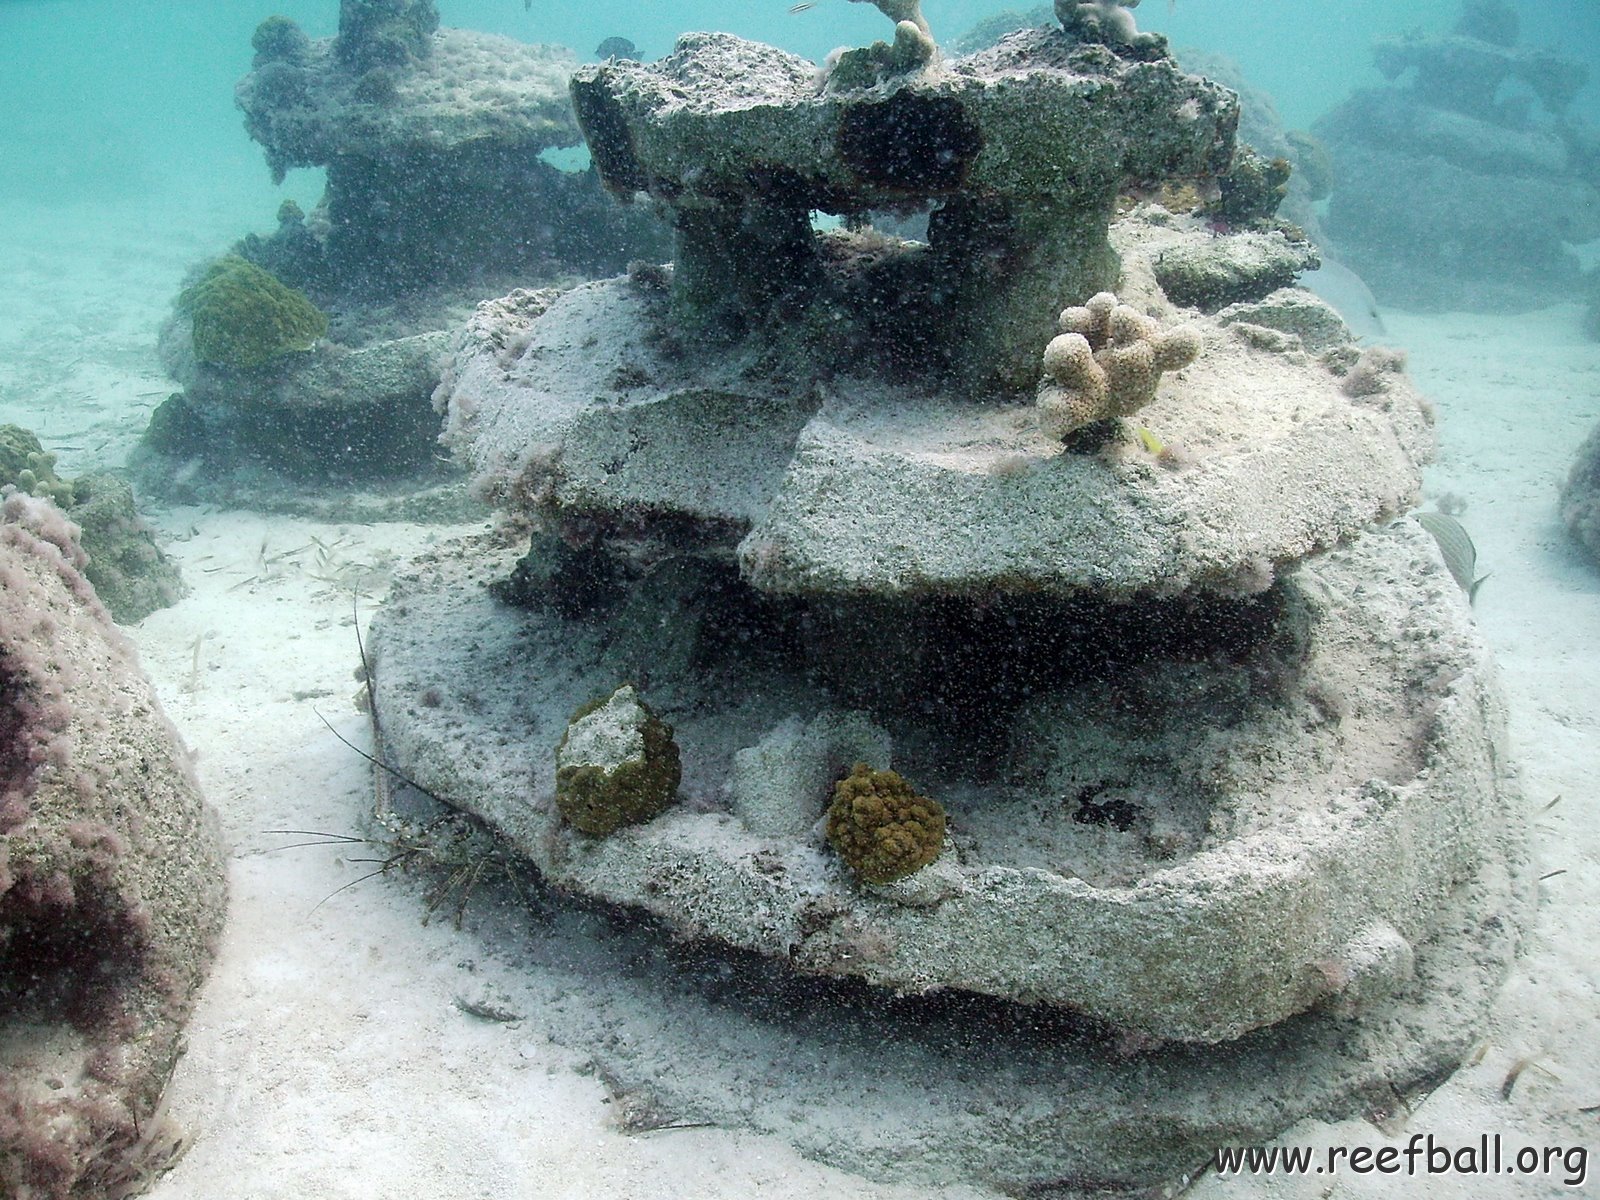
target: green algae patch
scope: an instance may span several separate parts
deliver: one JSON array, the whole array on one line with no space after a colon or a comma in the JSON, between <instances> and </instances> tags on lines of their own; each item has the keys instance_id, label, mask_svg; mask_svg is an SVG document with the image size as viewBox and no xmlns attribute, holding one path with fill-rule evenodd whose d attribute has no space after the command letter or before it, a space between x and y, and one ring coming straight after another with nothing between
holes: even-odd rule
<instances>
[{"instance_id":1,"label":"green algae patch","mask_svg":"<svg viewBox=\"0 0 1600 1200\"><path fill-rule=\"evenodd\" d=\"M199 280L181 292L176 303L177 311L192 322L192 343L197 358L206 362L243 370L258 370L282 354L306 350L328 331L327 317L303 293L287 286L270 273L234 254L214 262Z\"/></svg>"},{"instance_id":2,"label":"green algae patch","mask_svg":"<svg viewBox=\"0 0 1600 1200\"><path fill-rule=\"evenodd\" d=\"M624 685L602 700L582 707L575 713L557 749L556 804L564 820L581 832L602 837L626 826L649 821L673 805L681 777L680 755L671 729L640 701L632 685Z\"/></svg>"}]
</instances>

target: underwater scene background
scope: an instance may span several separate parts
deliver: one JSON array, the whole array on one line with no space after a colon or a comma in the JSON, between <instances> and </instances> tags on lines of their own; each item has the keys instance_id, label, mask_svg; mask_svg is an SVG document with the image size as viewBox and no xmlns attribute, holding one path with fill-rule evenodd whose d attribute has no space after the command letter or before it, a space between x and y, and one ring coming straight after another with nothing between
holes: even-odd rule
<instances>
[{"instance_id":1,"label":"underwater scene background","mask_svg":"<svg viewBox=\"0 0 1600 1200\"><path fill-rule=\"evenodd\" d=\"M411 124L301 125L271 70L323 71L344 11L401 12L418 0L0 0L0 1197L922 1197L1570 1195L1600 1147L1600 872L1600 6L1590 0L1142 0L1058 5L921 0L941 52L1035 25L923 109L872 106L941 61L871 1L437 0L438 26L571 49L501 61L560 86L497 126L493 83L466 101L485 144L579 98L577 121L528 167ZM746 159L815 150L793 125L675 124L701 87L737 105L762 94L847 132L790 180ZM413 51L331 66L328 108L425 109ZM1071 122L1013 97L1081 70L1103 87ZM493 76L497 43L442 42L445 74ZM1184 77L1143 33L1163 34L1183 68L1246 94L1236 157L1230 93ZM1062 138L1060 209L1025 174L1050 158L1043 129ZM898 157L893 134L927 120L938 155ZM686 32L726 32L809 60L704 38L660 69ZM1227 1157L1259 1145L1305 1151L1304 1162Z\"/></svg>"},{"instance_id":2,"label":"underwater scene background","mask_svg":"<svg viewBox=\"0 0 1600 1200\"><path fill-rule=\"evenodd\" d=\"M250 63L250 34L263 16L259 6L231 0L211 5L10 0L0 9L9 45L0 90L11 117L0 135L8 164L0 194L56 204L99 197L124 199L156 187L201 196L236 186L241 192L260 187L259 154L243 137L227 97ZM1304 128L1354 88L1379 82L1367 48L1372 39L1416 28L1445 29L1454 19L1455 5L1438 0L1400 4L1369 0L1346 4L1148 0L1138 11L1141 26L1166 34L1176 47L1192 46L1233 58L1253 85L1271 93L1286 124ZM640 5L604 0L582 5L483 1L439 5L443 24L571 47L587 60L606 37L627 37L647 59L665 54L683 30L716 29L767 42L819 61L832 49L881 37L881 17L869 7L825 0L795 14L780 0L745 4L687 3ZM1523 41L1581 57L1600 39L1600 15L1584 0L1552 0L1519 6ZM941 38L956 36L995 13L1028 7L928 0L924 11ZM334 33L338 12L326 4L288 2L272 9L297 21L314 38ZM289 193L309 209L320 191L314 181L294 180ZM1575 111L1595 119L1600 103L1592 84L1578 98Z\"/></svg>"}]
</instances>

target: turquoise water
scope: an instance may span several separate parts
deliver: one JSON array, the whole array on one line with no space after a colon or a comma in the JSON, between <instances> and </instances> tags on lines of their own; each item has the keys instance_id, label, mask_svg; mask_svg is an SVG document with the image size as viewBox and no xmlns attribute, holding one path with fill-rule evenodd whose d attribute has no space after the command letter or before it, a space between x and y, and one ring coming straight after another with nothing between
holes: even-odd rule
<instances>
[{"instance_id":1,"label":"turquoise water","mask_svg":"<svg viewBox=\"0 0 1600 1200\"><path fill-rule=\"evenodd\" d=\"M162 4L140 0L0 0L0 329L0 419L20 422L57 441L66 465L115 465L143 425L143 411L169 386L154 356L154 334L187 269L225 249L245 232L269 232L281 201L291 197L309 212L324 192L322 170L295 170L276 186L233 101L234 84L251 68L251 35L262 17L277 12L295 19L314 38L337 31L337 0L218 0ZM1141 26L1168 34L1175 46L1216 52L1235 60L1254 86L1272 94L1285 126L1305 128L1355 90L1381 83L1368 52L1372 38L1413 28L1445 30L1456 17L1458 0L1345 0L1145 0L1136 13ZM642 4L620 0L440 0L441 23L570 46L587 59L607 37L627 37L649 58L667 53L679 32L710 27L776 43L818 61L838 46L863 44L889 33L886 20L870 4L820 0L796 13L793 0L704 1ZM1548 45L1589 60L1600 78L1600 7L1591 0L1549 0L1520 7L1524 45ZM924 0L936 36L953 40L985 16L1032 6L979 0ZM1591 81L1574 105L1574 113L1600 124L1600 87ZM131 367L135 381L110 387L95 372L105 359ZM84 443L74 406L103 412L101 435ZM84 330L80 305L104 315Z\"/></svg>"},{"instance_id":2,"label":"turquoise water","mask_svg":"<svg viewBox=\"0 0 1600 1200\"><path fill-rule=\"evenodd\" d=\"M262 16L275 12L295 18L314 38L335 32L338 6L331 0L218 0L206 3L111 3L106 0L12 0L0 4L0 194L56 204L85 200L112 201L156 189L191 195L260 191L265 213L275 208L258 151L246 139L231 101L234 82L250 68L250 35ZM1367 53L1372 37L1413 28L1447 28L1458 6L1453 0L1349 0L1337 4L1314 0L1146 0L1137 13L1141 26L1167 33L1175 44L1223 53L1235 59L1255 85L1273 94L1286 124L1304 127L1354 88L1380 82ZM818 60L835 46L861 43L886 34L885 20L869 5L823 0L795 14L788 0L640 4L614 0L531 0L442 0L442 23L570 46L587 56L609 35L631 38L647 58L662 55L681 31L712 28L771 42ZM1551 0L1522 7L1523 41L1593 58L1600 75L1600 7L1591 0ZM954 37L979 19L1012 6L974 0L926 0L925 11L938 37ZM317 180L290 179L286 193L307 204L321 192ZM1579 101L1578 110L1600 115L1600 91L1592 82Z\"/></svg>"},{"instance_id":3,"label":"turquoise water","mask_svg":"<svg viewBox=\"0 0 1600 1200\"><path fill-rule=\"evenodd\" d=\"M313 38L335 33L339 0L0 0L0 422L28 425L59 458L63 475L121 466L156 408L176 387L156 357L156 336L186 273L249 231L266 232L285 197L310 211L324 191L323 172L297 169L275 185L232 100L235 83L251 68L251 32L271 12L293 17ZM1564 902L1596 857L1589 792L1596 770L1593 691L1570 651L1600 619L1593 568L1569 547L1555 516L1555 492L1577 444L1600 418L1600 346L1581 330L1575 297L1541 293L1536 310L1503 317L1386 311L1388 337L1412 350L1412 378L1439 407L1442 450L1424 491L1429 502L1462 505L1492 579L1476 611L1506 673L1518 753L1552 873L1542 957L1519 976L1481 1071L1465 1073L1446 1096L1473 1119L1546 1128L1527 1106L1559 1075L1571 1081L1570 1107L1592 1103L1592 903ZM405 530L346 532L171 503L150 514L202 595L137 630L147 665L175 702L170 709L203 752L207 788L233 828L258 839L267 824L340 829L369 798L367 780L330 790L314 755L285 772L281 758L327 742L311 705L333 712L352 689L347 631L348 596L330 583L329 546L356 559L367 538L392 537L403 555L421 544ZM240 1034L266 1040L284 1033L272 981L300 972L276 968L256 914L267 911L286 946L341 880L298 879L253 852L241 853L234 901L250 940L248 997L222 990L246 1015L227 1014L228 1030L198 1029L190 1074L215 1079L225 1102L201 1127L209 1133L160 1196L315 1194L288 1183L338 1174L278 1152L284 1099L279 1061ZM1185 47L1230 57L1290 127L1307 128L1357 90L1382 83L1368 49L1375 36L1450 27L1460 0L1143 0L1137 21ZM647 59L667 53L680 32L710 27L777 44L813 59L887 35L887 21L867 4L820 0L796 13L794 0L530 0L438 0L443 24L571 46L586 60L606 37L628 37ZM1546 0L1521 6L1522 42L1589 59L1594 77L1572 111L1600 125L1600 0ZM350 1091L366 1086L398 1140L419 1129L499 1128L491 1118L396 1075L386 1081L407 1095L383 1090L381 1053L369 1078L341 1076ZM982 0L923 0L934 34L948 40L1009 5ZM1543 1055L1510 1105L1499 1089L1514 1055ZM361 1184L439 1152L420 1142L365 1170ZM315 596L286 620L272 590L292 576ZM294 1026L285 1059L315 1058L325 1047ZM536 1128L505 1137L508 1157L546 1135ZM578 1183L561 1195L649 1195ZM378 961L335 942L353 972ZM383 1193L475 1197L452 1177L453 1190ZM454 942L435 955L441 964L461 958ZM312 1018L340 1028L329 1003ZM259 1188L197 1180L270 1180ZM1591 264L1600 256L1599 239L1580 249ZM641 1155L667 1143L635 1138Z\"/></svg>"}]
</instances>

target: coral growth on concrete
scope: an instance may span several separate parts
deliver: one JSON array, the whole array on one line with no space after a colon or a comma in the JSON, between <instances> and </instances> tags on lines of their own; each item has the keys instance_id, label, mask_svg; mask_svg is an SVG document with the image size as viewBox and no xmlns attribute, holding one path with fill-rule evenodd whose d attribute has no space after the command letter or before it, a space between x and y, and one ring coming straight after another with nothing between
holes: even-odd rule
<instances>
[{"instance_id":1,"label":"coral growth on concrete","mask_svg":"<svg viewBox=\"0 0 1600 1200\"><path fill-rule=\"evenodd\" d=\"M987 51L869 88L817 87L813 63L727 34L688 34L657 63L611 62L579 68L571 85L577 113L604 184L623 199L645 191L671 213L675 231L674 318L686 329L733 338L775 319L813 331L869 331L874 344L926 367L944 366L978 386L1031 390L1039 374L1036 346L1050 338L1050 314L1064 299L1084 299L1115 284L1117 265L1106 236L1118 190L1127 179L1214 174L1230 161L1237 108L1230 93L1184 73L1164 54L1143 60L1114 51L1085 55L1073 37L1059 29L1026 31ZM811 228L813 209L848 217L935 202L925 248L893 248L857 261L849 276L828 269L836 251Z\"/></svg>"},{"instance_id":2,"label":"coral growth on concrete","mask_svg":"<svg viewBox=\"0 0 1600 1200\"><path fill-rule=\"evenodd\" d=\"M854 2L866 2L871 3L898 25L909 20L922 34L931 34L930 28L921 10L921 0L854 0Z\"/></svg>"},{"instance_id":3,"label":"coral growth on concrete","mask_svg":"<svg viewBox=\"0 0 1600 1200\"><path fill-rule=\"evenodd\" d=\"M580 708L573 716L556 750L557 767L555 803L567 823L584 833L603 837L624 827L652 820L673 804L681 777L679 753L670 728L641 701L632 685L624 685L606 697Z\"/></svg>"},{"instance_id":4,"label":"coral growth on concrete","mask_svg":"<svg viewBox=\"0 0 1600 1200\"><path fill-rule=\"evenodd\" d=\"M1190 365L1199 355L1203 345L1198 329L1187 325L1164 330L1157 321L1118 301L1114 293L1102 292L1089 299L1086 305L1069 307L1059 315L1061 333L1046 346L1043 359L1044 379L1036 399L1041 427L1050 438L1062 439L1085 426L1131 415L1154 399L1161 374Z\"/></svg>"},{"instance_id":5,"label":"coral growth on concrete","mask_svg":"<svg viewBox=\"0 0 1600 1200\"><path fill-rule=\"evenodd\" d=\"M157 410L135 464L143 488L180 502L208 501L331 514L391 517L403 511L458 515L472 508L436 452L437 417L430 405L441 331L483 295L521 280L550 281L622 271L630 261L665 259L669 237L646 212L621 206L602 189L595 173L554 155L580 141L566 82L578 59L565 48L440 27L433 0L344 0L337 38L312 39L287 17L269 17L255 30L253 70L234 89L249 135L262 145L275 180L300 167L326 168L324 197L308 214L290 200L279 205L275 231L241 238L224 265L178 298L179 321L162 333L163 360L185 391ZM291 354L327 333L319 354ZM368 491L342 511L351 482Z\"/></svg>"},{"instance_id":6,"label":"coral growth on concrete","mask_svg":"<svg viewBox=\"0 0 1600 1200\"><path fill-rule=\"evenodd\" d=\"M1234 162L1218 181L1219 194L1217 200L1206 207L1205 212L1232 226L1245 226L1264 222L1275 215L1288 193L1293 168L1287 158L1268 159L1246 145L1236 153Z\"/></svg>"},{"instance_id":7,"label":"coral growth on concrete","mask_svg":"<svg viewBox=\"0 0 1600 1200\"><path fill-rule=\"evenodd\" d=\"M1055 12L1067 33L1082 40L1115 47L1139 57L1155 57L1166 53L1166 40L1159 35L1139 31L1130 10L1138 6L1139 0L1055 0Z\"/></svg>"},{"instance_id":8,"label":"coral growth on concrete","mask_svg":"<svg viewBox=\"0 0 1600 1200\"><path fill-rule=\"evenodd\" d=\"M847 776L836 784L833 801L826 814L826 831L830 843L862 883L885 884L903 878L936 860L943 845L946 821L944 810L936 801L920 795L894 770L875 770L859 761Z\"/></svg>"},{"instance_id":9,"label":"coral growth on concrete","mask_svg":"<svg viewBox=\"0 0 1600 1200\"><path fill-rule=\"evenodd\" d=\"M334 43L334 52L339 61L356 70L402 66L412 61L429 57L433 48L433 36L439 25L439 16L433 0L341 0L339 30Z\"/></svg>"},{"instance_id":10,"label":"coral growth on concrete","mask_svg":"<svg viewBox=\"0 0 1600 1200\"><path fill-rule=\"evenodd\" d=\"M766 955L782 989L828 990L781 975L851 976L841 1006L918 1016L921 992L978 993L932 1003L972 1026L933 1057L912 1049L873 1082L918 1093L972 1074L980 1013L1071 1027L1070 1116L1015 1095L962 1108L969 1133L898 1156L1026 1194L1071 1178L1147 1190L1197 1161L1196 1140L1223 1126L1267 1138L1303 1114L1338 1112L1460 1062L1525 923L1526 860L1485 648L1431 538L1392 516L1412 502L1433 438L1427 405L1399 372L1374 370L1381 392L1348 394L1354 339L1327 306L1277 295L1316 252L1281 228L1236 231L1135 200L1113 226L1117 196L1191 176L1197 194L1233 161L1233 100L1181 71L1112 4L1091 4L969 56L852 77L725 34L689 34L658 63L607 61L574 75L574 104L605 185L625 199L645 194L673 221L676 261L552 295L525 291L479 306L444 377L448 443L469 460L483 494L535 528L526 552L471 543L418 564L375 621L375 701L396 766L494 826L557 887L650 913L676 935ZM616 780L643 760L649 718L632 695L572 706L633 677L673 720L670 783L619 825ZM1149 452L1108 437L1093 455L1071 434L1143 406ZM898 239L872 223L909 208L931 207L926 240ZM836 1043L840 1022L801 1022L784 1033L810 1051ZM472 700L443 712L411 700L444 677ZM1264 170L1240 219L1262 222L1281 181ZM843 1120L821 1154L879 1154ZM1112 1049L1189 1042L1122 1072ZM863 765L840 781L841 762L894 764L939 797ZM1016 401L1045 377L1045 419ZM983 1060L1013 1082L1028 1060ZM844 217L845 229L817 231L813 209ZM1236 308L1230 324L1178 307Z\"/></svg>"},{"instance_id":11,"label":"coral growth on concrete","mask_svg":"<svg viewBox=\"0 0 1600 1200\"><path fill-rule=\"evenodd\" d=\"M237 255L229 255L208 266L196 281L182 291L174 304L178 313L189 321L195 356L204 362L241 371L260 370L284 355L308 349L328 331L327 317L303 293L287 286L267 272Z\"/></svg>"},{"instance_id":12,"label":"coral growth on concrete","mask_svg":"<svg viewBox=\"0 0 1600 1200\"><path fill-rule=\"evenodd\" d=\"M131 625L156 610L176 602L186 591L177 566L159 548L152 530L138 515L132 490L126 482L110 474L92 474L62 480L55 472L55 456L45 451L34 433L13 425L0 425L0 497L12 490L50 501L63 511L75 528L74 537L89 558L83 571L117 622Z\"/></svg>"},{"instance_id":13,"label":"coral growth on concrete","mask_svg":"<svg viewBox=\"0 0 1600 1200\"><path fill-rule=\"evenodd\" d=\"M149 1155L172 1152L157 1106L180 1046L180 1031L208 966L222 917L224 874L220 841L176 735L159 710L131 646L111 622L82 572L84 559L71 527L48 502L15 494L0 509L0 992L0 1194L21 1197L126 1195Z\"/></svg>"},{"instance_id":14,"label":"coral growth on concrete","mask_svg":"<svg viewBox=\"0 0 1600 1200\"><path fill-rule=\"evenodd\" d=\"M31 431L15 425L0 425L0 488L13 487L30 495L53 501L58 507L65 508L72 503L71 482L58 478L54 469L56 456L45 451L38 439Z\"/></svg>"},{"instance_id":15,"label":"coral growth on concrete","mask_svg":"<svg viewBox=\"0 0 1600 1200\"><path fill-rule=\"evenodd\" d=\"M313 353L281 356L268 371L230 372L198 360L180 319L164 329L158 345L164 367L183 388L156 408L133 463L143 491L181 502L228 499L231 487L261 486L261 503L268 503L269 480L279 480L288 500L311 486L370 485L409 479L418 489L440 478L436 444L439 420L430 400L438 379L438 361L451 337L442 331L389 339L356 349L324 343Z\"/></svg>"},{"instance_id":16,"label":"coral growth on concrete","mask_svg":"<svg viewBox=\"0 0 1600 1200\"><path fill-rule=\"evenodd\" d=\"M262 145L275 178L296 167L326 166L329 180L323 202L306 221L286 221L253 252L291 283L335 295L375 298L496 270L604 272L619 270L633 257L659 257L660 239L642 216L626 212L604 196L591 172L568 173L540 159L542 151L573 146L580 139L567 93L567 80L578 61L569 49L461 30L439 29L431 1L346 0L338 38L311 40L272 17L257 30L255 66L235 90L250 136Z\"/></svg>"}]
</instances>

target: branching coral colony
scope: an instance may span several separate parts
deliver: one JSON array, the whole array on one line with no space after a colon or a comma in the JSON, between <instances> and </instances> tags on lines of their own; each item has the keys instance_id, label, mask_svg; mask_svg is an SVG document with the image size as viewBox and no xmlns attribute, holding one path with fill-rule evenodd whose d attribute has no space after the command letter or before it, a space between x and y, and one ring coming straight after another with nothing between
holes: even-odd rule
<instances>
[{"instance_id":1,"label":"branching coral colony","mask_svg":"<svg viewBox=\"0 0 1600 1200\"><path fill-rule=\"evenodd\" d=\"M633 1068L709 1119L758 1123L846 1166L881 1162L884 1124L859 1122L860 1107L937 1087L950 1104L892 1111L898 1176L978 1179L1020 1193L1072 1176L1144 1189L1203 1162L1217 1143L1272 1138L1286 1122L1451 1069L1484 1016L1526 918L1526 868L1487 654L1431 536L1395 516L1411 503L1432 444L1431 415L1393 353L1365 364L1336 312L1286 282L1313 253L1275 229L1223 229L1143 203L1112 227L1119 191L1171 178L1217 179L1233 164L1234 95L1182 71L1122 4L1060 4L1058 26L1020 31L975 54L898 64L888 48L844 54L831 69L727 34L688 34L659 62L605 61L574 73L573 104L603 183L621 198L645 196L671 221L675 262L573 289L486 302L459 334L443 386L448 440L495 502L533 529L525 556L475 545L421 563L375 621L375 701L397 768L488 822L557 887L652 913L676 933L769 956L772 970L847 977L903 994L881 1037L882 995L852 987L829 1017L784 1025L781 1042L817 1066L793 1111L835 1110L826 1145L739 1079L681 1069L687 1047L633 1038ZM1168 472L1109 432L1134 412L1193 465ZM964 1055L978 1013L996 1026L1062 1031L986 1041L983 1071ZM925 242L868 229L878 214L931 209ZM1161 264L1181 260L1204 303L1182 311ZM878 3L900 30L923 34L915 4ZM937 989L984 997L945 1007L905 998ZM1267 172L1249 207L1271 207L1280 183ZM986 1090L997 1065L1008 1080L1002 1105ZM844 218L844 229L815 229L817 210Z\"/></svg>"},{"instance_id":2,"label":"branching coral colony","mask_svg":"<svg viewBox=\"0 0 1600 1200\"><path fill-rule=\"evenodd\" d=\"M1085 426L1129 416L1153 400L1162 373L1190 365L1203 348L1199 331L1189 325L1163 331L1159 323L1118 300L1114 294L1103 291L1081 306L1068 307L1059 318L1063 332L1046 346L1043 363L1045 377L1037 401L1042 429L1053 438L1064 438Z\"/></svg>"}]
</instances>

